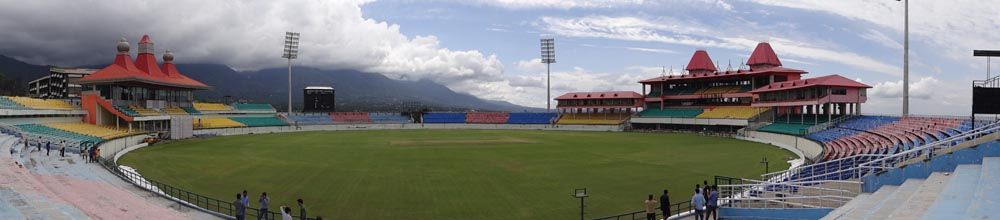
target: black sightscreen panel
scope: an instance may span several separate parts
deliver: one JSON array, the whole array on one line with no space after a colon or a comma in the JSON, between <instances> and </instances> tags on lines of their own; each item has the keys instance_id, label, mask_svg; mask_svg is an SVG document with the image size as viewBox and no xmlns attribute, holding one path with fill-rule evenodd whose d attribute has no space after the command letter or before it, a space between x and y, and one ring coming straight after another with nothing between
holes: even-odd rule
<instances>
[{"instance_id":1,"label":"black sightscreen panel","mask_svg":"<svg viewBox=\"0 0 1000 220\"><path fill-rule=\"evenodd\" d=\"M983 88L973 87L973 103L972 105L974 114L1000 114L1000 88Z\"/></svg>"}]
</instances>

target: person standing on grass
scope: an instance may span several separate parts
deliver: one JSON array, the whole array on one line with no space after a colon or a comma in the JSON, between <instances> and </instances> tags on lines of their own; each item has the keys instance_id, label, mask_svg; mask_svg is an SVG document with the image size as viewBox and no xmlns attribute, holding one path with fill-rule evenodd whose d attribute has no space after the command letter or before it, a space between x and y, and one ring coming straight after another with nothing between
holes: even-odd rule
<instances>
[{"instance_id":1,"label":"person standing on grass","mask_svg":"<svg viewBox=\"0 0 1000 220\"><path fill-rule=\"evenodd\" d=\"M242 201L241 193L237 193L236 198L236 199L232 204L234 208L235 214L235 216L234 216L236 220L245 220L245 213L246 207Z\"/></svg>"},{"instance_id":2,"label":"person standing on grass","mask_svg":"<svg viewBox=\"0 0 1000 220\"><path fill-rule=\"evenodd\" d=\"M664 217L664 219L667 219L670 215L670 205L671 205L667 189L664 189L662 194L659 199L660 201L660 208L662 213Z\"/></svg>"},{"instance_id":3,"label":"person standing on grass","mask_svg":"<svg viewBox=\"0 0 1000 220\"><path fill-rule=\"evenodd\" d=\"M647 200L644 201L644 206L647 220L655 220L656 215L655 211L657 206L657 201L654 199L652 194L649 194Z\"/></svg>"},{"instance_id":4,"label":"person standing on grass","mask_svg":"<svg viewBox=\"0 0 1000 220\"><path fill-rule=\"evenodd\" d=\"M691 204L693 207L695 211L695 219L698 220L704 220L705 203L706 203L704 196L703 196L700 188L696 186L695 193L693 196L691 200Z\"/></svg>"},{"instance_id":5,"label":"person standing on grass","mask_svg":"<svg viewBox=\"0 0 1000 220\"><path fill-rule=\"evenodd\" d=\"M264 219L264 220L268 219L268 208L270 201L266 193L267 192L262 192L262 193L259 199L260 209L259 208L258 220Z\"/></svg>"},{"instance_id":6,"label":"person standing on grass","mask_svg":"<svg viewBox=\"0 0 1000 220\"><path fill-rule=\"evenodd\" d=\"M291 208L286 206L282 206L279 208L281 212L282 220L293 220L292 216L291 215Z\"/></svg>"},{"instance_id":7,"label":"person standing on grass","mask_svg":"<svg viewBox=\"0 0 1000 220\"><path fill-rule=\"evenodd\" d=\"M307 220L306 213L306 208L302 199L300 197L297 201L300 211L300 219L303 220Z\"/></svg>"},{"instance_id":8,"label":"person standing on grass","mask_svg":"<svg viewBox=\"0 0 1000 220\"><path fill-rule=\"evenodd\" d=\"M718 199L718 195L719 195L717 187L717 185L713 185L711 188L711 193L710 191L709 196L707 199L707 214L705 219L707 220L711 215L712 219L717 219Z\"/></svg>"}]
</instances>

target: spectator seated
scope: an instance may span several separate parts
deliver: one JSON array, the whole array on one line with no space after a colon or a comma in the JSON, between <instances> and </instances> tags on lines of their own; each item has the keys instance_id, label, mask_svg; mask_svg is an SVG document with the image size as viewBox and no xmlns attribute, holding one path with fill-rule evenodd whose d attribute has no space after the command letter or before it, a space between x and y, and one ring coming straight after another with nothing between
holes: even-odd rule
<instances>
[{"instance_id":1,"label":"spectator seated","mask_svg":"<svg viewBox=\"0 0 1000 220\"><path fill-rule=\"evenodd\" d=\"M341 124L360 124L371 123L371 120L367 112L332 112L330 114L333 119L334 123Z\"/></svg>"},{"instance_id":2,"label":"spectator seated","mask_svg":"<svg viewBox=\"0 0 1000 220\"><path fill-rule=\"evenodd\" d=\"M563 124L567 125L571 124L586 125L616 125L622 123L629 118L630 114L628 113L568 113L562 115L556 124Z\"/></svg>"},{"instance_id":3,"label":"spectator seated","mask_svg":"<svg viewBox=\"0 0 1000 220\"><path fill-rule=\"evenodd\" d=\"M77 108L61 100L55 99L41 99L25 97L5 97L8 99L22 106L32 109L62 110L73 110Z\"/></svg>"},{"instance_id":4,"label":"spectator seated","mask_svg":"<svg viewBox=\"0 0 1000 220\"><path fill-rule=\"evenodd\" d=\"M508 124L551 124L558 116L557 114L553 113L509 113Z\"/></svg>"},{"instance_id":5,"label":"spectator seated","mask_svg":"<svg viewBox=\"0 0 1000 220\"><path fill-rule=\"evenodd\" d=\"M45 124L45 126L61 130L80 134L88 136L98 137L102 139L107 140L121 137L126 136L132 134L125 129L116 129L109 127L105 127L91 124L83 123L75 122L77 123L55 123Z\"/></svg>"},{"instance_id":6,"label":"spectator seated","mask_svg":"<svg viewBox=\"0 0 1000 220\"><path fill-rule=\"evenodd\" d=\"M316 125L333 124L334 122L329 114L310 114L308 115L291 115L286 117L290 124L307 125Z\"/></svg>"},{"instance_id":7,"label":"spectator seated","mask_svg":"<svg viewBox=\"0 0 1000 220\"><path fill-rule=\"evenodd\" d=\"M193 108L200 112L209 111L230 111L231 109L230 107L220 103L208 103L194 102L193 104Z\"/></svg>"},{"instance_id":8,"label":"spectator seated","mask_svg":"<svg viewBox=\"0 0 1000 220\"><path fill-rule=\"evenodd\" d=\"M24 106L13 101L7 97L5 96L0 96L0 109L26 109L28 108Z\"/></svg>"},{"instance_id":9,"label":"spectator seated","mask_svg":"<svg viewBox=\"0 0 1000 220\"><path fill-rule=\"evenodd\" d=\"M423 122L426 123L465 123L466 119L466 113L425 113L423 116Z\"/></svg>"},{"instance_id":10,"label":"spectator seated","mask_svg":"<svg viewBox=\"0 0 1000 220\"><path fill-rule=\"evenodd\" d=\"M230 119L237 122L247 126L248 127L254 127L277 126L285 126L288 124L276 117L270 116L268 117L230 117Z\"/></svg>"},{"instance_id":11,"label":"spectator seated","mask_svg":"<svg viewBox=\"0 0 1000 220\"><path fill-rule=\"evenodd\" d=\"M466 114L466 123L491 124L503 124L507 123L509 117L509 113L499 112L471 112Z\"/></svg>"},{"instance_id":12,"label":"spectator seated","mask_svg":"<svg viewBox=\"0 0 1000 220\"><path fill-rule=\"evenodd\" d=\"M164 108L164 112L168 114L169 115L188 115L187 111L185 111L185 110L175 106L176 107L170 107Z\"/></svg>"},{"instance_id":13,"label":"spectator seated","mask_svg":"<svg viewBox=\"0 0 1000 220\"><path fill-rule=\"evenodd\" d=\"M645 109L638 114L639 117L659 117L682 118L693 118L703 113L704 110L700 108L666 108L662 109L652 108L648 108L650 109Z\"/></svg>"},{"instance_id":14,"label":"spectator seated","mask_svg":"<svg viewBox=\"0 0 1000 220\"><path fill-rule=\"evenodd\" d=\"M193 127L197 129L223 128L241 127L245 127L245 125L236 121L232 120L228 118L199 118L197 119L193 119Z\"/></svg>"},{"instance_id":15,"label":"spectator seated","mask_svg":"<svg viewBox=\"0 0 1000 220\"><path fill-rule=\"evenodd\" d=\"M410 117L403 115L400 113L382 112L384 113L376 112L372 113L368 113L372 123L393 123L395 124L410 123L411 121Z\"/></svg>"},{"instance_id":16,"label":"spectator seated","mask_svg":"<svg viewBox=\"0 0 1000 220\"><path fill-rule=\"evenodd\" d=\"M232 105L236 110L245 111L277 111L269 104L261 104L241 103L236 103Z\"/></svg>"},{"instance_id":17,"label":"spectator seated","mask_svg":"<svg viewBox=\"0 0 1000 220\"><path fill-rule=\"evenodd\" d=\"M726 106L724 107L718 107L707 109L702 113L696 116L698 118L705 118L728 119L750 119L767 110L767 108L758 108L746 106Z\"/></svg>"}]
</instances>

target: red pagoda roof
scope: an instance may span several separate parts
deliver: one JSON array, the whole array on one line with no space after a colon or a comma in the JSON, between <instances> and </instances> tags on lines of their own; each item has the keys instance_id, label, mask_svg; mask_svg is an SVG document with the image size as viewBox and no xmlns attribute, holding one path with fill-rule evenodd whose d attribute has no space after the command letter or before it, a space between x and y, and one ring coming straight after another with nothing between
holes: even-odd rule
<instances>
[{"instance_id":1,"label":"red pagoda roof","mask_svg":"<svg viewBox=\"0 0 1000 220\"><path fill-rule=\"evenodd\" d=\"M164 56L164 63L162 71L157 64L156 59L153 53L153 44L148 35L144 35L141 39L139 53L134 64L129 55L129 44L123 39L118 45L118 53L113 64L80 79L81 84L113 83L118 82L138 82L156 85L194 89L208 89L210 87L203 83L189 78L180 73L172 63L173 57L168 51Z\"/></svg>"},{"instance_id":2,"label":"red pagoda roof","mask_svg":"<svg viewBox=\"0 0 1000 220\"><path fill-rule=\"evenodd\" d=\"M765 42L760 42L756 47L752 53L746 64L751 66L760 65L765 65L782 66L782 65L776 54L769 44Z\"/></svg>"},{"instance_id":3,"label":"red pagoda roof","mask_svg":"<svg viewBox=\"0 0 1000 220\"><path fill-rule=\"evenodd\" d=\"M570 92L555 98L557 100L568 100L591 99L603 99L626 98L634 98L638 99L643 97L639 93L632 91L610 91L608 92Z\"/></svg>"},{"instance_id":4,"label":"red pagoda roof","mask_svg":"<svg viewBox=\"0 0 1000 220\"><path fill-rule=\"evenodd\" d=\"M686 68L686 70L690 71L705 70L713 72L717 70L713 62L708 54L705 50L697 50L693 55Z\"/></svg>"},{"instance_id":5,"label":"red pagoda roof","mask_svg":"<svg viewBox=\"0 0 1000 220\"><path fill-rule=\"evenodd\" d=\"M749 92L757 93L777 91L803 88L817 86L835 86L840 87L863 88L871 88L873 87L850 79L849 79L839 75L830 75L826 76L807 79L772 83L766 86L763 86Z\"/></svg>"}]
</instances>

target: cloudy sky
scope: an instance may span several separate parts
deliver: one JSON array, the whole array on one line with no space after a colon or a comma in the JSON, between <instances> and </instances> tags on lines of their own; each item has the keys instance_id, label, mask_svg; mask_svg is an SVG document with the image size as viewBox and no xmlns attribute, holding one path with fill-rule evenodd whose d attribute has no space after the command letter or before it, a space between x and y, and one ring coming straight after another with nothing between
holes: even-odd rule
<instances>
[{"instance_id":1,"label":"cloudy sky","mask_svg":"<svg viewBox=\"0 0 1000 220\"><path fill-rule=\"evenodd\" d=\"M903 3L892 0L732 0L588 0L568 1L546 0L418 0L206 1L155 1L133 0L22 1L0 0L0 53L32 63L50 65L74 65L110 63L116 41L123 36L134 44L142 34L151 34L159 52L168 49L174 51L177 62L226 64L236 69L247 70L283 66L280 54L284 30L302 32L302 50L296 64L327 69L353 69L381 73L393 78L411 80L430 79L463 93L535 107L545 107L545 67L538 62L538 37L556 37L558 63L552 66L553 94L575 91L639 90L638 80L661 75L664 67L678 74L695 49L704 49L723 66L738 66L758 41L770 42L786 66L809 71L808 78L836 73L875 86L863 111L872 114L898 114L901 108ZM911 111L916 114L953 115L969 114L971 98L970 80L985 78L986 59L971 57L972 49L1000 49L1000 34L989 34L1000 28L1000 4L991 1L957 0L953 1L915 1L911 6Z\"/></svg>"}]
</instances>

